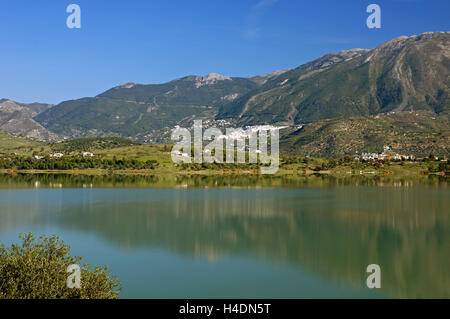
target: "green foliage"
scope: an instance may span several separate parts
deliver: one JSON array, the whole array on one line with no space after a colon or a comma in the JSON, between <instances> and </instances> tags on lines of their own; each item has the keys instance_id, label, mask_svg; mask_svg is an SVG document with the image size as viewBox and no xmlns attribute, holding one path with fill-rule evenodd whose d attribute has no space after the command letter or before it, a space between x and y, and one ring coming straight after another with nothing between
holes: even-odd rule
<instances>
[{"instance_id":1,"label":"green foliage","mask_svg":"<svg viewBox=\"0 0 450 319\"><path fill-rule=\"evenodd\" d=\"M41 145L41 143L28 139L20 137L14 136L10 134L0 131L0 150L10 149L15 148L21 148L32 147Z\"/></svg>"},{"instance_id":2,"label":"green foliage","mask_svg":"<svg viewBox=\"0 0 450 319\"><path fill-rule=\"evenodd\" d=\"M121 147L139 145L139 143L133 141L125 138L113 137L97 138L91 137L93 138L83 138L75 139L61 143L55 144L51 147L53 151L60 151L64 153L100 150L117 148Z\"/></svg>"},{"instance_id":3,"label":"green foliage","mask_svg":"<svg viewBox=\"0 0 450 319\"><path fill-rule=\"evenodd\" d=\"M445 162L435 163L430 163L428 167L428 171L431 173L446 172L450 172L450 160L449 160Z\"/></svg>"},{"instance_id":4,"label":"green foliage","mask_svg":"<svg viewBox=\"0 0 450 319\"><path fill-rule=\"evenodd\" d=\"M9 247L0 246L0 299L115 299L120 296L121 284L116 277L111 277L107 267L102 268L98 266L92 269L90 265L85 264L81 267L82 258L70 256L70 247L54 236L50 237L41 236L37 241L32 233L19 235L22 240L21 245L13 244ZM81 289L67 289L67 278L70 274L66 272L68 265L79 264L81 269Z\"/></svg>"},{"instance_id":5,"label":"green foliage","mask_svg":"<svg viewBox=\"0 0 450 319\"><path fill-rule=\"evenodd\" d=\"M222 170L255 170L261 168L259 167L263 166L260 162L252 164L246 163L247 164L231 163L203 163L199 164L193 163L183 163L179 164L182 170L192 171L211 170L215 171Z\"/></svg>"},{"instance_id":6,"label":"green foliage","mask_svg":"<svg viewBox=\"0 0 450 319\"><path fill-rule=\"evenodd\" d=\"M30 157L21 157L8 158L0 158L0 169L6 169L13 168L21 170L28 170L32 169L43 170L61 170L84 169L153 169L159 164L154 160L141 161L134 159L119 159L115 158L111 159L73 157L51 158L47 157L38 160Z\"/></svg>"}]
</instances>

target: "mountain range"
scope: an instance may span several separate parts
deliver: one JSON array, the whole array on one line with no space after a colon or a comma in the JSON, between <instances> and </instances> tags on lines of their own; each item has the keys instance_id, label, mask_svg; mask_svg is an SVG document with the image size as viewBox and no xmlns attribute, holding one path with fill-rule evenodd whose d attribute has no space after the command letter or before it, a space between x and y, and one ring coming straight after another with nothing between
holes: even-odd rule
<instances>
[{"instance_id":1,"label":"mountain range","mask_svg":"<svg viewBox=\"0 0 450 319\"><path fill-rule=\"evenodd\" d=\"M219 117L237 118L241 124L254 124L267 123L294 124L307 123L322 119L337 118L360 115L370 115L392 111L415 110L428 110L438 114L449 111L450 105L449 94L450 80L449 76L450 62L450 33L426 33L419 36L401 37L390 41L372 50L352 50L327 55L288 72L266 83L256 90L252 91L222 108Z\"/></svg>"},{"instance_id":2,"label":"mountain range","mask_svg":"<svg viewBox=\"0 0 450 319\"><path fill-rule=\"evenodd\" d=\"M258 80L250 78L232 78L216 74L209 74L205 76L187 76L164 84L148 85L129 83L115 87L95 97L63 102L37 116L35 120L50 130L60 135L68 137L99 136L121 136L146 141L162 129L171 128L183 121L191 121L196 118L208 119L215 118L219 108L236 98L258 87Z\"/></svg>"},{"instance_id":3,"label":"mountain range","mask_svg":"<svg viewBox=\"0 0 450 319\"><path fill-rule=\"evenodd\" d=\"M48 130L32 118L54 106L50 104L35 103L27 104L15 102L7 99L0 99L0 130L16 135L19 135L39 140L48 140L57 139L57 135Z\"/></svg>"},{"instance_id":4,"label":"mountain range","mask_svg":"<svg viewBox=\"0 0 450 319\"><path fill-rule=\"evenodd\" d=\"M301 129L288 129L283 136L284 147L295 152L303 147L302 142L318 134L311 134L312 129L322 127L323 121L333 120L337 127L352 117L354 121L360 121L361 125L354 126L363 131L376 114L381 116L402 112L413 112L420 115L415 120L439 118L439 123L447 123L450 109L450 32L435 32L407 37L400 37L387 42L371 50L355 49L328 54L296 68L248 78L230 77L212 73L205 76L188 76L165 83L148 85L129 83L115 87L96 96L62 102L56 105L34 103L26 104L0 99L0 130L41 140L67 139L80 137L109 136L120 136L143 142L165 142L164 138L175 125L191 126L194 119L202 119L212 122L225 120L234 126L261 125L265 124L301 127ZM425 125L431 134L440 134L449 145L448 129L445 125ZM415 131L414 126L402 131L406 135ZM397 120L389 120L389 125L398 126ZM335 154L334 149L324 153ZM439 151L448 152L445 147ZM314 150L319 154L324 150Z\"/></svg>"}]
</instances>

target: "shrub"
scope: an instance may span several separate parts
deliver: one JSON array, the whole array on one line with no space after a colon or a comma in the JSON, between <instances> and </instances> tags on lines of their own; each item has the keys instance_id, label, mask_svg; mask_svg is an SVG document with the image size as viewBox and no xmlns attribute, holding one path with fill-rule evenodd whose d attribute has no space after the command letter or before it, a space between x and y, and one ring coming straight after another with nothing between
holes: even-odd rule
<instances>
[{"instance_id":1,"label":"shrub","mask_svg":"<svg viewBox=\"0 0 450 319\"><path fill-rule=\"evenodd\" d=\"M81 257L70 257L70 247L55 236L50 237L41 236L37 241L32 233L19 235L22 240L21 245L13 244L9 247L0 244L0 299L115 299L120 296L121 284L116 277L111 277L106 267L102 268L97 265L93 270L90 265L85 264L81 267ZM78 264L81 268L81 289L68 289L66 282L70 273L65 272L70 264Z\"/></svg>"},{"instance_id":2,"label":"shrub","mask_svg":"<svg viewBox=\"0 0 450 319\"><path fill-rule=\"evenodd\" d=\"M327 165L325 166L329 169L332 169L338 166L338 163L336 159L332 158L330 160L329 158Z\"/></svg>"}]
</instances>

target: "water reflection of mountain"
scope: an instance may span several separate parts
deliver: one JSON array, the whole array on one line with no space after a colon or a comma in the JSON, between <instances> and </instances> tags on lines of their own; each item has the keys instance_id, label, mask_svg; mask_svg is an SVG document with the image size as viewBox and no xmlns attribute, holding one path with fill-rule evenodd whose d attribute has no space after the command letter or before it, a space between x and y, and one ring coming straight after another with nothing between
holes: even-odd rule
<instances>
[{"instance_id":1,"label":"water reflection of mountain","mask_svg":"<svg viewBox=\"0 0 450 319\"><path fill-rule=\"evenodd\" d=\"M362 287L365 281L365 266L375 262L382 266L382 286L385 293L395 297L450 297L450 215L447 211L450 206L448 188L444 187L392 187L386 188L360 187L225 189L81 189L3 191L0 195L0 229L12 229L18 225L44 225L53 224L66 229L92 233L126 249L142 248L158 246L190 257L205 256L211 259L223 258L228 255L244 255L264 257L276 263L285 263L307 268L330 280Z\"/></svg>"},{"instance_id":2,"label":"water reflection of mountain","mask_svg":"<svg viewBox=\"0 0 450 319\"><path fill-rule=\"evenodd\" d=\"M198 190L191 192L176 191L171 193L172 201L166 201L163 194L148 194L152 201L121 202L120 197L116 202L73 205L63 210L58 223L66 227L96 233L122 246L131 247L158 245L189 256L207 256L213 259L226 255L247 254L267 257L275 262L284 262L308 268L331 280L362 286L366 280L365 267L372 263L380 264L383 271L383 290L395 297L450 297L450 216L444 209L450 205L448 194L437 191L400 189L387 191L378 189L329 191L305 190L263 190L224 190L208 192Z\"/></svg>"}]
</instances>

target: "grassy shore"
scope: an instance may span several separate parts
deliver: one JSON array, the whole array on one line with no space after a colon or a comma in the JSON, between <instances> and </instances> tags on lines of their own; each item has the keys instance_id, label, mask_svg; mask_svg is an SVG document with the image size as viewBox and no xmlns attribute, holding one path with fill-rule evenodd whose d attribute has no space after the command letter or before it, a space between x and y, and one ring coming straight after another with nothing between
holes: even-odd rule
<instances>
[{"instance_id":1,"label":"grassy shore","mask_svg":"<svg viewBox=\"0 0 450 319\"><path fill-rule=\"evenodd\" d=\"M402 162L385 164L381 167L376 168L367 163L354 163L341 165L331 169L321 170L314 169L315 164L297 164L285 165L279 169L275 176L297 176L328 175L338 177L342 177L355 175L368 177L379 176L396 176L401 177L430 175L431 174L445 176L445 172L429 172L429 164L420 162ZM37 169L0 169L0 174L60 174L83 175L137 175L148 176L155 175L159 176L182 175L220 176L227 175L261 175L260 169L248 169L241 167L232 169L212 168L204 169L192 167L185 168L173 166L166 165L160 166L154 169L122 169L113 171L106 169L70 169L66 170L54 169L41 170ZM314 159L312 163L322 162L325 159Z\"/></svg>"},{"instance_id":2,"label":"grassy shore","mask_svg":"<svg viewBox=\"0 0 450 319\"><path fill-rule=\"evenodd\" d=\"M84 175L129 175L156 176L191 175L197 176L256 175L261 175L260 164L174 164L171 157L172 145L146 144L138 144L122 139L109 138L111 139L83 139L54 144L31 143L25 146L22 140L15 146L9 142L0 149L0 160L4 161L4 169L0 169L0 174L61 174ZM276 176L309 176L318 174L339 177L353 176L357 175L369 178L375 176L392 176L396 177L423 176L431 174L443 175L448 174L449 163L440 161L389 161L385 162L369 161L357 161L350 157L330 159L282 155L280 157L280 166ZM69 163L66 169L34 169L40 161L32 159L36 154L47 158L43 160L51 161L48 156L58 151L65 155L57 161ZM96 165L88 165L82 162L81 153L87 151L94 153L93 161L96 161ZM15 158L28 159L28 166L16 167L5 162ZM133 167L131 161L150 164L144 165L137 164ZM105 165L104 162L113 162L113 165ZM116 161L124 161L120 165L116 165ZM140 169L136 169L139 165Z\"/></svg>"}]
</instances>

